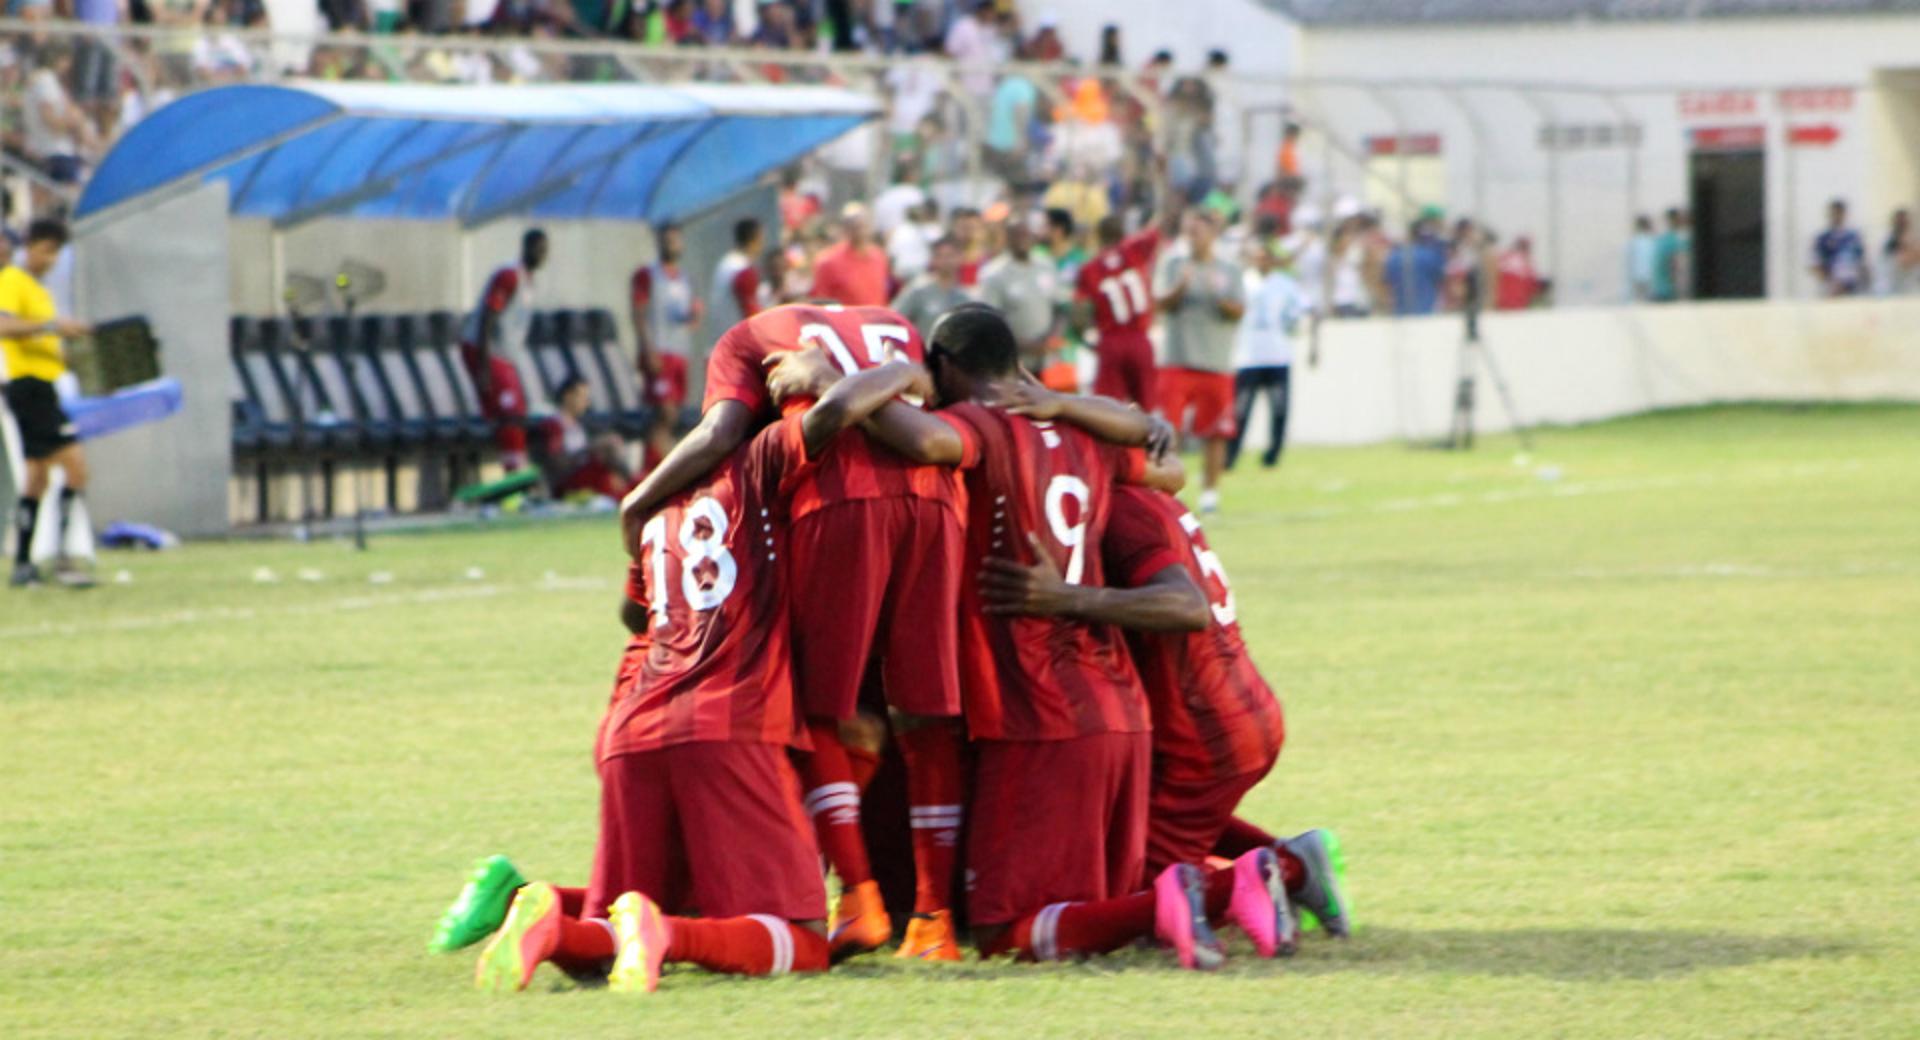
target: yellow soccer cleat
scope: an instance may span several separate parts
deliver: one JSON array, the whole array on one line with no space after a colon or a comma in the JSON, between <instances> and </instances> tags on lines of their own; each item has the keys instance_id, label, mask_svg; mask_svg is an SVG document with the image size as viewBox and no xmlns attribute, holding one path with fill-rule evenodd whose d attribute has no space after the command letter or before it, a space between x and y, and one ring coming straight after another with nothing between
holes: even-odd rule
<instances>
[{"instance_id":1,"label":"yellow soccer cleat","mask_svg":"<svg viewBox=\"0 0 1920 1040\"><path fill-rule=\"evenodd\" d=\"M563 913L558 895L553 885L537 881L520 888L508 910L505 922L483 950L476 967L475 981L477 988L490 991L525 990L538 965L550 957L558 945Z\"/></svg>"},{"instance_id":2,"label":"yellow soccer cleat","mask_svg":"<svg viewBox=\"0 0 1920 1040\"><path fill-rule=\"evenodd\" d=\"M642 893L628 892L619 897L611 906L610 919L616 933L617 955L608 978L609 989L615 992L654 992L657 988L671 934L669 923L657 904Z\"/></svg>"}]
</instances>

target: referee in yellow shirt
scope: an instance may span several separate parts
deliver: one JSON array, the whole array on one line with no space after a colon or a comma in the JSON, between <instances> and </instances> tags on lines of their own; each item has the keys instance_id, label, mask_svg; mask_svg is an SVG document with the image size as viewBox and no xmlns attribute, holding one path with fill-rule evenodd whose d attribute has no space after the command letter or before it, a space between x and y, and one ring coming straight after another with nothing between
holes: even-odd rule
<instances>
[{"instance_id":1,"label":"referee in yellow shirt","mask_svg":"<svg viewBox=\"0 0 1920 1040\"><path fill-rule=\"evenodd\" d=\"M28 229L21 265L0 266L0 347L5 361L5 402L21 433L26 471L17 513L17 543L10 585L17 587L40 584L41 576L28 555L53 465L63 469L66 483L60 495L57 532L64 547L67 523L75 519L86 522L82 497L87 481L86 459L54 384L66 370L62 340L90 333L87 323L58 318L52 297L41 281L53 266L69 237L65 224L52 220L37 220ZM75 561L68 561L62 553L61 577L69 586L91 586L93 577Z\"/></svg>"}]
</instances>

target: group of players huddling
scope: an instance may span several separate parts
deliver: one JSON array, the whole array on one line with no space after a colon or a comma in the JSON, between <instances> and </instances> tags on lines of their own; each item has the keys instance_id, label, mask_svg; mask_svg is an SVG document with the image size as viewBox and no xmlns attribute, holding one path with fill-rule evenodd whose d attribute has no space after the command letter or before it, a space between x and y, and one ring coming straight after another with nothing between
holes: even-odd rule
<instances>
[{"instance_id":1,"label":"group of players huddling","mask_svg":"<svg viewBox=\"0 0 1920 1040\"><path fill-rule=\"evenodd\" d=\"M585 889L526 881L504 856L484 859L440 923L432 948L451 951L489 939L475 972L482 989L525 989L541 962L621 991L653 991L665 962L756 976L814 970L891 944L894 935L861 828L862 795L889 738L904 763L916 891L899 958L960 960L959 917L981 955L1056 961L1158 940L1187 968L1216 968L1225 956L1215 928L1233 923L1265 958L1294 952L1302 917L1339 938L1350 931L1338 842L1325 829L1281 839L1233 815L1239 800L1271 770L1283 743L1282 709L1245 650L1225 574L1192 515L1171 496L1185 480L1163 424L1118 401L1049 392L1021 368L1015 336L998 310L972 303L947 313L925 343L909 322L885 308L795 304L764 311L732 327L711 352L702 420L621 505L631 564L623 618L632 632L596 742L602 794L598 847ZM840 883L831 916L822 858Z\"/></svg>"}]
</instances>

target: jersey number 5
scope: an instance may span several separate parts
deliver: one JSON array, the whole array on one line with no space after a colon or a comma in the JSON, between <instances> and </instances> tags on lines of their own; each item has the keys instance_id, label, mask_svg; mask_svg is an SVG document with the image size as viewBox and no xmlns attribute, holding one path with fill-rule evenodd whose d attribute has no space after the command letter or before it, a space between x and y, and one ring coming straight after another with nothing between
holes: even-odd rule
<instances>
[{"instance_id":1,"label":"jersey number 5","mask_svg":"<svg viewBox=\"0 0 1920 1040\"><path fill-rule=\"evenodd\" d=\"M685 555L680 578L682 595L693 610L708 611L719 607L734 590L738 574L737 563L724 542L730 526L724 511L711 496L694 500L685 512L677 537ZM669 624L666 544L670 536L665 514L657 514L643 527L642 544L650 550L650 584L649 593L655 628L664 628ZM708 584L702 581L703 563L713 566L712 582Z\"/></svg>"},{"instance_id":2,"label":"jersey number 5","mask_svg":"<svg viewBox=\"0 0 1920 1040\"><path fill-rule=\"evenodd\" d=\"M1211 549L1203 548L1196 538L1201 529L1199 522L1190 512L1181 517L1181 526L1189 537L1192 550L1204 576L1217 580L1225 597L1218 603L1210 603L1210 608L1217 623L1224 627L1236 623L1237 615L1233 594L1223 567L1217 556Z\"/></svg>"}]
</instances>

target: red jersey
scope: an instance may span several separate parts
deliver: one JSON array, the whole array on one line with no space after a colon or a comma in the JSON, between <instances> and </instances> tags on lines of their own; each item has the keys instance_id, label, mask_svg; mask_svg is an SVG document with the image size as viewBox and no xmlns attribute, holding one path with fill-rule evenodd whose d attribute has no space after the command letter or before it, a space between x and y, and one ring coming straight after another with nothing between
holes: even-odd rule
<instances>
[{"instance_id":1,"label":"red jersey","mask_svg":"<svg viewBox=\"0 0 1920 1040\"><path fill-rule=\"evenodd\" d=\"M1213 622L1201 632L1127 634L1151 706L1156 771L1176 781L1195 782L1229 778L1267 769L1284 736L1281 706L1251 660L1238 627L1232 592L1217 556L1209 548L1198 521L1175 498L1149 489L1125 487L1116 490L1102 548L1110 578L1119 585L1138 587L1169 566L1180 565L1207 595Z\"/></svg>"},{"instance_id":2,"label":"red jersey","mask_svg":"<svg viewBox=\"0 0 1920 1040\"><path fill-rule=\"evenodd\" d=\"M1031 560L1028 534L1037 535L1074 583L1102 585L1104 569L1099 551L1115 480L1140 481L1146 472L1143 452L1102 442L1076 427L1036 421L968 402L937 412L962 437L968 508L966 564L961 599L961 675L966 719L974 739L1059 740L1089 735L1146 731L1150 725L1144 694L1119 629L1058 618L990 616L982 612L978 584L981 561L989 555Z\"/></svg>"},{"instance_id":3,"label":"red jersey","mask_svg":"<svg viewBox=\"0 0 1920 1040\"><path fill-rule=\"evenodd\" d=\"M1151 266L1160 244L1158 228L1150 228L1125 239L1115 246L1101 252L1083 265L1077 277L1075 299L1092 301L1095 328L1103 342L1111 337L1147 337L1154 318Z\"/></svg>"},{"instance_id":4,"label":"red jersey","mask_svg":"<svg viewBox=\"0 0 1920 1040\"><path fill-rule=\"evenodd\" d=\"M709 358L704 410L723 400L740 401L761 417L772 418L773 406L766 382L765 360L773 353L819 347L848 375L899 359L924 362L924 342L912 322L884 307L793 304L772 308L736 325L720 338ZM912 496L956 504L957 479L947 467L913 465L870 439L863 430L848 430L837 437L790 489L790 515L797 520L827 505L854 500ZM795 399L786 403L788 413L802 411L813 402Z\"/></svg>"},{"instance_id":5,"label":"red jersey","mask_svg":"<svg viewBox=\"0 0 1920 1040\"><path fill-rule=\"evenodd\" d=\"M807 464L799 417L790 417L766 428L698 484L676 496L646 522L642 535L644 602L651 609L648 633L633 638L621 674L623 688L603 727L600 758L700 741L727 741L808 747L794 705L785 581L785 526L779 515L783 485ZM636 652L645 659L632 668Z\"/></svg>"}]
</instances>

